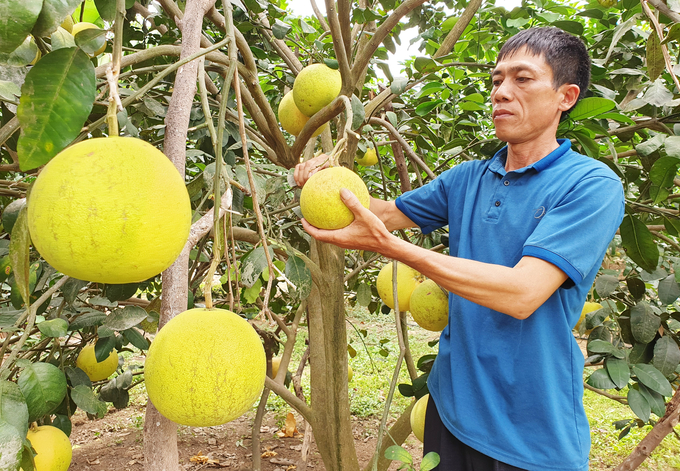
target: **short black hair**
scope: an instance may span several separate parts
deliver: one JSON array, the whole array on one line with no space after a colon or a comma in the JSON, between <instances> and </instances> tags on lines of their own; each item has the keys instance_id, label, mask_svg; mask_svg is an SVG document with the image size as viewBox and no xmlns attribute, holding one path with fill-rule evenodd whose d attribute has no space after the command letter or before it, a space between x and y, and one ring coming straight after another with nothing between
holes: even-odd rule
<instances>
[{"instance_id":1,"label":"short black hair","mask_svg":"<svg viewBox=\"0 0 680 471\"><path fill-rule=\"evenodd\" d=\"M557 89L564 84L575 84L579 86L580 92L577 102L585 96L590 82L591 62L586 46L581 39L555 27L537 27L523 30L510 38L501 48L497 59L497 63L505 58L511 56L519 50L525 47L528 53L539 56L543 56L553 73L553 87ZM563 119L574 107L562 114Z\"/></svg>"}]
</instances>

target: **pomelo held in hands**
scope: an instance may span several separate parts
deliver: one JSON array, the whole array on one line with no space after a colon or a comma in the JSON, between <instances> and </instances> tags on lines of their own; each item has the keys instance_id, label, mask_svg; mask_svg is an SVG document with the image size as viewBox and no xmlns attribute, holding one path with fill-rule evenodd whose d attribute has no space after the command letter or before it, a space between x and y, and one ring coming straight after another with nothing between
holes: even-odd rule
<instances>
[{"instance_id":1,"label":"pomelo held in hands","mask_svg":"<svg viewBox=\"0 0 680 471\"><path fill-rule=\"evenodd\" d=\"M160 329L149 349L145 363L145 381L149 398L161 414L172 421L183 425L203 427L220 425L239 417L249 409L260 396L263 389L266 373L266 357L260 338L254 329L247 321L231 311L220 309L191 309L176 316Z\"/></svg>"},{"instance_id":2,"label":"pomelo held in hands","mask_svg":"<svg viewBox=\"0 0 680 471\"><path fill-rule=\"evenodd\" d=\"M354 215L349 208L345 205L340 196L340 190L344 187L354 194L366 209L370 204L370 196L366 186L359 176L352 171L342 166L330 167L319 171L311 176L304 186L300 196L300 207L303 217L312 225L320 229L327 229L331 230L343 228L351 224L354 219Z\"/></svg>"},{"instance_id":3,"label":"pomelo held in hands","mask_svg":"<svg viewBox=\"0 0 680 471\"><path fill-rule=\"evenodd\" d=\"M191 221L191 205L183 178L167 157L153 146L139 139L126 137L111 137L86 140L67 148L51 160L43 169L34 183L28 199L28 225L33 244L47 262L62 273L81 280L114 284L141 282L158 274L170 266L181 252L188 237Z\"/></svg>"},{"instance_id":4,"label":"pomelo held in hands","mask_svg":"<svg viewBox=\"0 0 680 471\"><path fill-rule=\"evenodd\" d=\"M430 331L442 331L448 323L448 293L441 288L432 280L425 280L414 289L411 295L410 302L410 311L413 318L420 327Z\"/></svg>"}]
</instances>

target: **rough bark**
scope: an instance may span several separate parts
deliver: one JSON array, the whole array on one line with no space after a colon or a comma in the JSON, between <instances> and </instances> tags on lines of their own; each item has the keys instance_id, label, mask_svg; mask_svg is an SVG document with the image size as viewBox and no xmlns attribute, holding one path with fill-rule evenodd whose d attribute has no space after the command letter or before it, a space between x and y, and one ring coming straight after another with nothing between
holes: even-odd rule
<instances>
[{"instance_id":1,"label":"rough bark","mask_svg":"<svg viewBox=\"0 0 680 471\"><path fill-rule=\"evenodd\" d=\"M183 177L185 172L186 142L191 107L196 92L197 70L197 63L193 61L177 70L174 88L167 115L164 148L164 152ZM161 415L149 401L145 417L144 440L145 471L179 471L179 461L177 443L176 425ZM186 309L188 289L188 265L190 248L187 244L173 265L162 274L162 297L161 314L159 324L159 329L173 317ZM182 50L180 58L188 57L198 51L200 44L203 15L213 5L215 0L195 0L187 3L185 15L181 22L182 38Z\"/></svg>"}]
</instances>

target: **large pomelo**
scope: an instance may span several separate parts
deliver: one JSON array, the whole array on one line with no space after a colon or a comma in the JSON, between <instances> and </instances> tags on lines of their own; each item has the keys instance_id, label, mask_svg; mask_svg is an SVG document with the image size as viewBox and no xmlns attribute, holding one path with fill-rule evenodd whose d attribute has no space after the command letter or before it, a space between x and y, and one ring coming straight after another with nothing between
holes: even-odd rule
<instances>
[{"instance_id":1,"label":"large pomelo","mask_svg":"<svg viewBox=\"0 0 680 471\"><path fill-rule=\"evenodd\" d=\"M260 338L250 324L238 315L226 310L197 308L186 311L176 316L160 329L149 349L145 363L145 381L149 398L161 414L178 424L203 427L223 424L237 418L247 411L260 396L263 389L266 373L266 357Z\"/></svg>"},{"instance_id":2,"label":"large pomelo","mask_svg":"<svg viewBox=\"0 0 680 471\"><path fill-rule=\"evenodd\" d=\"M118 366L118 355L115 348L112 350L106 359L100 362L97 361L95 351L95 344L89 344L81 350L76 361L76 366L85 372L91 381L98 381L106 379L114 373Z\"/></svg>"},{"instance_id":3,"label":"large pomelo","mask_svg":"<svg viewBox=\"0 0 680 471\"><path fill-rule=\"evenodd\" d=\"M427 407L429 399L429 394L427 394L418 399L411 411L410 418L410 422L413 433L422 443L424 440L425 419Z\"/></svg>"},{"instance_id":4,"label":"large pomelo","mask_svg":"<svg viewBox=\"0 0 680 471\"><path fill-rule=\"evenodd\" d=\"M293 95L296 106L304 115L310 117L330 103L337 97L341 90L342 84L341 74L338 70L332 69L324 64L319 63L312 64L302 69L296 78L293 87Z\"/></svg>"},{"instance_id":5,"label":"large pomelo","mask_svg":"<svg viewBox=\"0 0 680 471\"><path fill-rule=\"evenodd\" d=\"M295 136L296 136L300 133L304 126L310 118L299 111L294 102L292 91L290 91L284 96L279 105L278 112L279 121L284 130ZM312 137L318 136L329 124L325 123L313 133Z\"/></svg>"},{"instance_id":6,"label":"large pomelo","mask_svg":"<svg viewBox=\"0 0 680 471\"><path fill-rule=\"evenodd\" d=\"M338 229L348 226L354 219L354 215L343 202L340 196L340 189L345 188L355 194L363 206L368 208L370 204L370 195L366 186L359 176L344 166L326 168L312 175L303 187L300 197L300 209L304 218L312 225L321 229Z\"/></svg>"},{"instance_id":7,"label":"large pomelo","mask_svg":"<svg viewBox=\"0 0 680 471\"><path fill-rule=\"evenodd\" d=\"M170 266L181 252L188 237L191 221L191 209L189 197L182 177L166 156L153 146L139 139L126 137L90 139L71 146L60 153L45 166L34 183L28 199L28 222L31 238L35 247L49 264L66 275L82 280L115 284L139 282L155 276Z\"/></svg>"},{"instance_id":8,"label":"large pomelo","mask_svg":"<svg viewBox=\"0 0 680 471\"><path fill-rule=\"evenodd\" d=\"M413 318L418 325L423 328L430 331L442 331L448 323L448 293L441 288L432 280L426 280L414 289L411 295L410 302L410 311Z\"/></svg>"},{"instance_id":9,"label":"large pomelo","mask_svg":"<svg viewBox=\"0 0 680 471\"><path fill-rule=\"evenodd\" d=\"M410 308L410 302L411 296L414 290L423 280L422 275L416 270L400 262L397 264L397 281L398 307L400 311L408 311ZM379 295L384 304L394 310L393 283L393 266L391 261L381 268L376 281L376 286Z\"/></svg>"},{"instance_id":10,"label":"large pomelo","mask_svg":"<svg viewBox=\"0 0 680 471\"><path fill-rule=\"evenodd\" d=\"M36 471L65 471L69 468L72 458L72 447L69 439L63 431L56 427L49 425L43 425L28 430L27 437L37 454L34 458Z\"/></svg>"}]
</instances>

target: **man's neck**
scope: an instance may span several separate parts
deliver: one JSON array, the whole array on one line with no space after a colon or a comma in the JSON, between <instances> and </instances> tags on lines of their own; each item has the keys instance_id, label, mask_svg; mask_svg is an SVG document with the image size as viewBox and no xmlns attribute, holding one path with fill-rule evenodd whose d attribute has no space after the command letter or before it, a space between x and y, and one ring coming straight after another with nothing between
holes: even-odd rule
<instances>
[{"instance_id":1,"label":"man's neck","mask_svg":"<svg viewBox=\"0 0 680 471\"><path fill-rule=\"evenodd\" d=\"M558 148L559 145L554 135L550 138L517 143L508 143L508 148L505 169L508 172L520 169L528 166L540 160Z\"/></svg>"}]
</instances>

